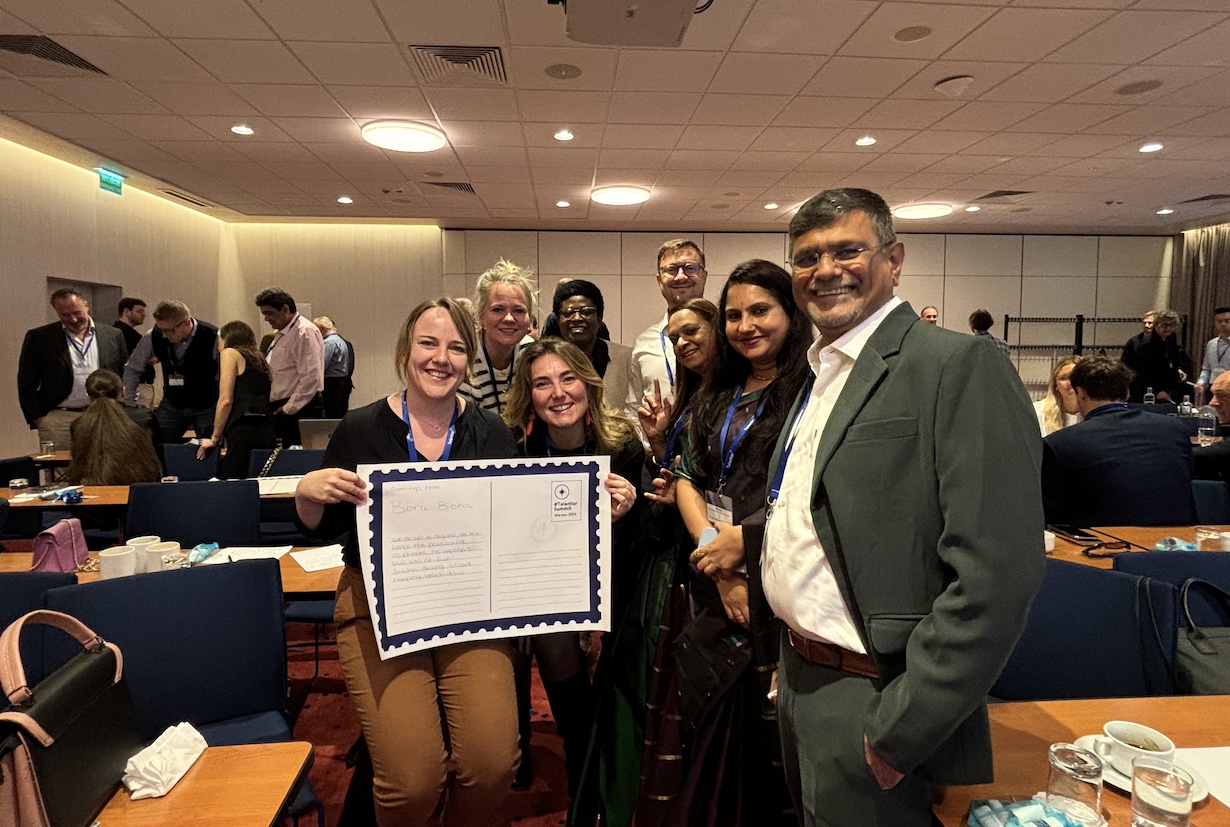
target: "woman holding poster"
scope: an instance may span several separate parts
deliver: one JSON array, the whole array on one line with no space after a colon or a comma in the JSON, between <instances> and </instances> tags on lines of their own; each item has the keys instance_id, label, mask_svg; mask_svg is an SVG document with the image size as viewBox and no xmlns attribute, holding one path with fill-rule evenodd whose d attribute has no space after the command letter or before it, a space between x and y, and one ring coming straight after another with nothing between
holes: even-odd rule
<instances>
[{"instance_id":1,"label":"woman holding poster","mask_svg":"<svg viewBox=\"0 0 1230 827\"><path fill-rule=\"evenodd\" d=\"M346 414L329 443L321 469L305 476L296 490L296 509L304 530L327 541L342 537L346 566L339 583L335 613L339 656L349 694L355 706L373 762L376 821L381 827L427 825L448 789L442 824L475 827L496 824L499 807L510 787L519 759L511 642L504 640L458 643L381 660L360 570L355 508L368 497L355 467L365 463L509 458L516 452L512 436L499 417L457 396L478 348L473 317L453 299L441 298L416 306L403 325L396 346L395 367L406 389Z\"/></svg>"}]
</instances>

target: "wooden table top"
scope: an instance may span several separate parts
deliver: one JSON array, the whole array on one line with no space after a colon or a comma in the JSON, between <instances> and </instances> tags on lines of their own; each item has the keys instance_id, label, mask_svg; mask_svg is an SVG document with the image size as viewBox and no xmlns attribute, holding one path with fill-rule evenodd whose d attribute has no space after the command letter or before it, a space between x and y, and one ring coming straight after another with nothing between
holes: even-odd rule
<instances>
[{"instance_id":1,"label":"wooden table top","mask_svg":"<svg viewBox=\"0 0 1230 827\"><path fill-rule=\"evenodd\" d=\"M336 593L337 586L343 567L307 573L289 553L279 559L283 592L287 598L300 599L332 599ZM29 552L0 552L0 573L30 571L33 555ZM78 582L82 584L98 581L100 577L98 572L77 572ZM91 558L97 559L97 553L92 551Z\"/></svg>"},{"instance_id":2,"label":"wooden table top","mask_svg":"<svg viewBox=\"0 0 1230 827\"><path fill-rule=\"evenodd\" d=\"M176 786L164 797L133 801L125 788L119 789L96 819L102 827L218 827L267 827L279 823L281 814L298 782L311 764L312 745L305 741L217 747L207 748Z\"/></svg>"},{"instance_id":3,"label":"wooden table top","mask_svg":"<svg viewBox=\"0 0 1230 827\"><path fill-rule=\"evenodd\" d=\"M34 500L9 504L13 508L53 508L57 509L108 506L121 506L126 507L128 503L129 487L125 485L115 486L84 486L82 490L84 499L80 504L69 506L58 500ZM294 493L284 493L262 494L260 499L265 500L293 499ZM11 500L13 496L25 492L14 492L7 488L0 488L0 498Z\"/></svg>"},{"instance_id":4,"label":"wooden table top","mask_svg":"<svg viewBox=\"0 0 1230 827\"><path fill-rule=\"evenodd\" d=\"M1122 540L1132 544L1127 553L1152 550L1158 541L1167 537L1175 537L1187 541L1194 541L1195 526L1173 526L1151 527L1129 526L1093 527L1090 532L1111 541ZM1090 557L1083 554L1082 546L1057 537L1055 551L1046 556L1066 560L1097 568L1111 569L1113 565L1113 557ZM1213 526L1222 531L1230 531L1230 526Z\"/></svg>"},{"instance_id":5,"label":"wooden table top","mask_svg":"<svg viewBox=\"0 0 1230 827\"><path fill-rule=\"evenodd\" d=\"M947 827L964 826L971 799L1027 799L1046 788L1048 769L1047 751L1051 743L1070 742L1084 735L1100 733L1107 720L1122 719L1142 723L1169 735L1179 748L1230 746L1230 696L1184 696L1176 697L1004 703L989 706L994 754L994 782L986 785L947 788L942 802L936 806L936 813ZM1103 814L1109 816L1109 827L1130 827L1130 796L1106 784L1103 793ZM1211 795L1192 810L1193 827L1227 827L1230 823L1230 809Z\"/></svg>"},{"instance_id":6,"label":"wooden table top","mask_svg":"<svg viewBox=\"0 0 1230 827\"><path fill-rule=\"evenodd\" d=\"M34 454L29 456L37 467L64 467L71 464L71 452L68 450L58 450L48 454Z\"/></svg>"}]
</instances>

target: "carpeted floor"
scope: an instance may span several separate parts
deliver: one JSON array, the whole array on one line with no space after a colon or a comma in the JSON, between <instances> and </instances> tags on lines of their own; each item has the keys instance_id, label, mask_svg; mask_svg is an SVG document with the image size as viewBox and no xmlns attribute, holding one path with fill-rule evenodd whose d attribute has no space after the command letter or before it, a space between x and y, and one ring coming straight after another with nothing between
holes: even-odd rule
<instances>
[{"instance_id":1,"label":"carpeted floor","mask_svg":"<svg viewBox=\"0 0 1230 827\"><path fill-rule=\"evenodd\" d=\"M334 646L330 643L321 648L321 673L295 725L294 736L314 744L314 764L310 771L310 779L325 807L325 827L336 827L351 775L344 762L346 752L358 737L360 728L344 688ZM535 783L525 791L510 792L502 807L505 823L519 827L554 827L565 824L567 797L562 744L556 732L544 691L535 669L533 680L533 754L536 771ZM292 698L303 687L313 672L312 648L288 648ZM288 643L312 642L312 629L309 624L292 624L287 627ZM301 818L300 824L308 827L314 820Z\"/></svg>"}]
</instances>

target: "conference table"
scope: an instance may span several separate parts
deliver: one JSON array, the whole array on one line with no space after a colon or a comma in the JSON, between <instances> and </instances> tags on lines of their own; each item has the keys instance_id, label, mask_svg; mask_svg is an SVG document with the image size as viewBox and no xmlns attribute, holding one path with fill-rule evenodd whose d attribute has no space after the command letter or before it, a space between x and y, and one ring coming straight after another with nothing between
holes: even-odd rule
<instances>
[{"instance_id":1,"label":"conference table","mask_svg":"<svg viewBox=\"0 0 1230 827\"><path fill-rule=\"evenodd\" d=\"M336 592L338 581L344 568L340 567L313 572L306 572L288 552L279 559L283 592L287 599L332 599ZM33 557L31 552L0 552L0 573L30 571ZM78 583L84 584L97 581L101 578L97 571L77 572ZM90 552L91 559L97 560L97 552Z\"/></svg>"},{"instance_id":2,"label":"conference table","mask_svg":"<svg viewBox=\"0 0 1230 827\"><path fill-rule=\"evenodd\" d=\"M281 814L291 799L291 795L311 765L312 744L300 741L207 748L167 796L133 801L125 787L117 791L95 820L101 827L237 827L270 827L281 822Z\"/></svg>"},{"instance_id":3,"label":"conference table","mask_svg":"<svg viewBox=\"0 0 1230 827\"><path fill-rule=\"evenodd\" d=\"M1154 728L1170 736L1179 748L1230 746L1230 696L1184 696L1168 697L1001 703L990 705L989 710L994 757L994 782L985 785L947 787L935 809L942 823L948 827L965 824L971 799L1027 799L1046 789L1048 774L1047 748L1053 743L1071 742L1084 735L1099 733L1107 720L1131 720ZM1230 807L1211 795L1192 809L1192 827L1230 827ZM1130 827L1130 795L1105 784L1102 806L1110 827Z\"/></svg>"},{"instance_id":4,"label":"conference table","mask_svg":"<svg viewBox=\"0 0 1230 827\"><path fill-rule=\"evenodd\" d=\"M83 498L82 502L70 506L59 500L49 500L35 499L12 503L12 497L29 492L0 488L0 498L10 501L10 507L15 509L28 508L49 508L56 509L110 506L126 507L128 503L129 485L117 485L113 486L81 486ZM262 500L281 500L294 499L293 487L290 491L280 491L260 494Z\"/></svg>"},{"instance_id":5,"label":"conference table","mask_svg":"<svg viewBox=\"0 0 1230 827\"><path fill-rule=\"evenodd\" d=\"M1157 527L1123 526L1087 528L1088 532L1107 542L1126 542L1131 545L1123 553L1150 551L1161 540L1168 537L1173 537L1190 542L1194 541L1195 526L1163 526ZM1097 568L1112 569L1115 555L1104 557L1091 557L1083 553L1086 547L1057 537L1054 552L1048 553L1048 557L1070 561ZM1230 526L1211 526L1221 531L1230 531Z\"/></svg>"}]
</instances>

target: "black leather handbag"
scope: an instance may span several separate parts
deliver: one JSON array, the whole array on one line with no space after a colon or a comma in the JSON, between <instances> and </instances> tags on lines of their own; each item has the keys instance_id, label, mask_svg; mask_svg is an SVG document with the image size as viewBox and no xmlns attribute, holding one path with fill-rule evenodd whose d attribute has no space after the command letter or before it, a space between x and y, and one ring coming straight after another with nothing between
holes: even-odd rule
<instances>
[{"instance_id":1,"label":"black leather handbag","mask_svg":"<svg viewBox=\"0 0 1230 827\"><path fill-rule=\"evenodd\" d=\"M128 691L122 679L122 657L118 647L103 640L73 616L40 609L17 619L0 636L0 685L12 706L0 714L0 824L22 827L88 827L119 786L128 759L144 747L134 716ZM32 624L49 625L67 632L84 646L80 652L35 687L28 687L18 645L22 628Z\"/></svg>"}]
</instances>

